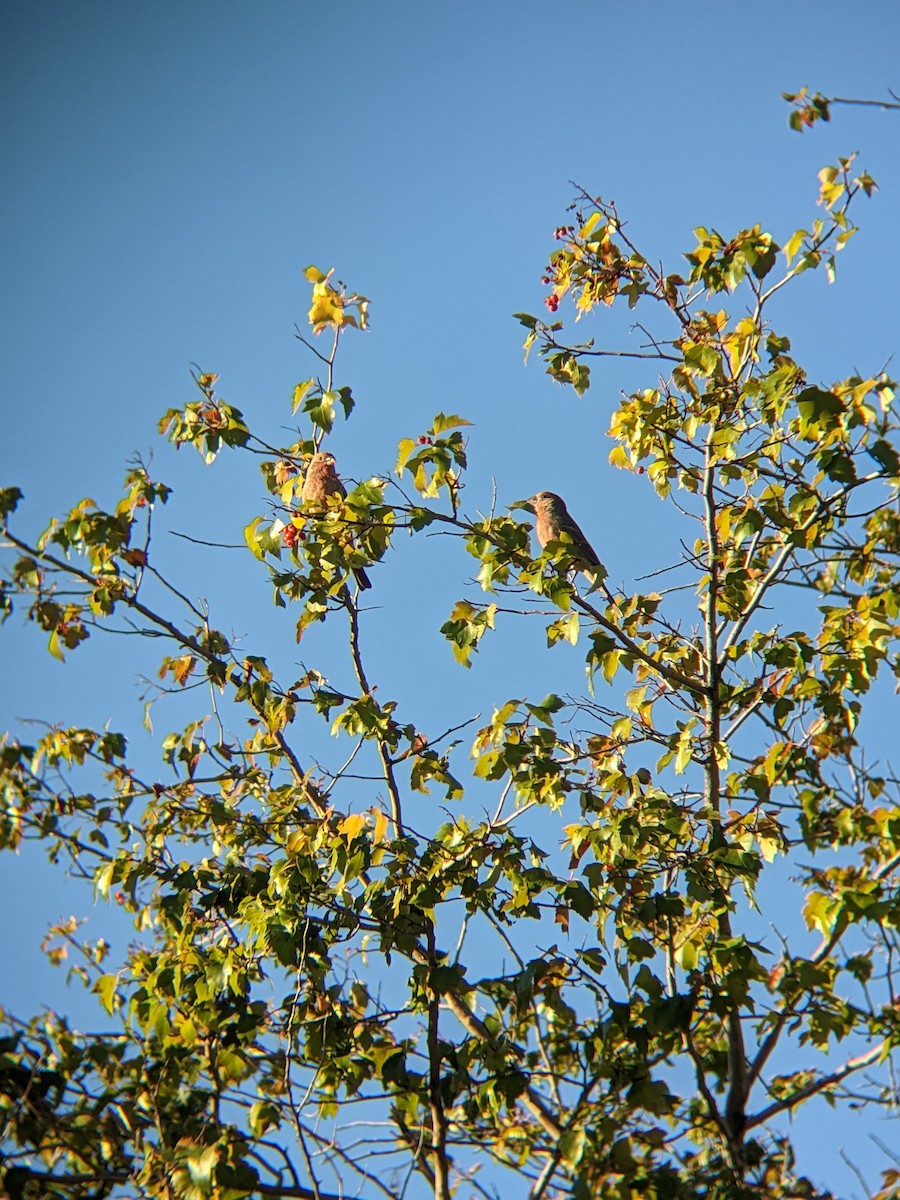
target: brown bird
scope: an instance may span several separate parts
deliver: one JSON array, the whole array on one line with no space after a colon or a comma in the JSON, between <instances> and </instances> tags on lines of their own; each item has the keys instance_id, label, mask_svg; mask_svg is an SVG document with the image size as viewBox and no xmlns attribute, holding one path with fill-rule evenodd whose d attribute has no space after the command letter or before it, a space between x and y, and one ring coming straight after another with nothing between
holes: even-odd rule
<instances>
[{"instance_id":1,"label":"brown bird","mask_svg":"<svg viewBox=\"0 0 900 1200\"><path fill-rule=\"evenodd\" d=\"M304 507L326 507L330 498L336 495L342 499L346 497L346 490L335 469L335 457L328 451L318 451L311 458L304 480L301 498ZM360 589L371 588L371 582L363 568L351 568Z\"/></svg>"},{"instance_id":2,"label":"brown bird","mask_svg":"<svg viewBox=\"0 0 900 1200\"><path fill-rule=\"evenodd\" d=\"M559 495L548 491L539 491L528 501L536 517L535 532L542 550L549 542L560 542L564 545L571 545L572 566L593 581L598 581L604 593L611 602L616 603L604 581L605 571L595 551L578 525L568 512L565 502Z\"/></svg>"}]
</instances>

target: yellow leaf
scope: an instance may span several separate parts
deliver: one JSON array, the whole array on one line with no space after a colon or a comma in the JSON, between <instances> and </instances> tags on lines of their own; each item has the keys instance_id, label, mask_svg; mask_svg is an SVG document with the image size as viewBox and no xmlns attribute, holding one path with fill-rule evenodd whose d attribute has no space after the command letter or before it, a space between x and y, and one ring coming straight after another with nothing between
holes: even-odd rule
<instances>
[{"instance_id":1,"label":"yellow leaf","mask_svg":"<svg viewBox=\"0 0 900 1200\"><path fill-rule=\"evenodd\" d=\"M621 650L615 649L603 656L603 674L608 684L611 683L617 671L621 657Z\"/></svg>"},{"instance_id":2,"label":"yellow leaf","mask_svg":"<svg viewBox=\"0 0 900 1200\"><path fill-rule=\"evenodd\" d=\"M171 660L172 672L176 681L183 687L196 665L196 658L188 653L178 658Z\"/></svg>"},{"instance_id":3,"label":"yellow leaf","mask_svg":"<svg viewBox=\"0 0 900 1200\"><path fill-rule=\"evenodd\" d=\"M619 741L625 741L630 737L633 727L633 721L627 717L619 717L613 724L610 731L613 738Z\"/></svg>"},{"instance_id":4,"label":"yellow leaf","mask_svg":"<svg viewBox=\"0 0 900 1200\"><path fill-rule=\"evenodd\" d=\"M317 334L329 323L339 327L343 322L343 298L335 289L329 286L327 282L316 283L313 289L313 301L308 315L310 323Z\"/></svg>"},{"instance_id":5,"label":"yellow leaf","mask_svg":"<svg viewBox=\"0 0 900 1200\"><path fill-rule=\"evenodd\" d=\"M292 400L292 413L296 413L298 408L308 393L315 383L315 379L309 379L300 383L295 387Z\"/></svg>"},{"instance_id":6,"label":"yellow leaf","mask_svg":"<svg viewBox=\"0 0 900 1200\"><path fill-rule=\"evenodd\" d=\"M253 554L262 562L264 554L259 545L259 536L257 531L259 526L263 521L263 517L257 517L246 526L244 530L245 541Z\"/></svg>"},{"instance_id":7,"label":"yellow leaf","mask_svg":"<svg viewBox=\"0 0 900 1200\"><path fill-rule=\"evenodd\" d=\"M787 262L790 264L802 245L805 238L808 236L807 231L801 229L796 231L787 242L784 248L784 252Z\"/></svg>"},{"instance_id":8,"label":"yellow leaf","mask_svg":"<svg viewBox=\"0 0 900 1200\"><path fill-rule=\"evenodd\" d=\"M60 661L64 661L64 655L61 646L58 632L54 630L49 638L48 648L51 655Z\"/></svg>"},{"instance_id":9,"label":"yellow leaf","mask_svg":"<svg viewBox=\"0 0 900 1200\"><path fill-rule=\"evenodd\" d=\"M385 814L380 810L373 807L369 811L372 815L374 819L374 825L373 840L376 845L380 844L384 839L388 824L388 820Z\"/></svg>"},{"instance_id":10,"label":"yellow leaf","mask_svg":"<svg viewBox=\"0 0 900 1200\"><path fill-rule=\"evenodd\" d=\"M695 969L697 965L699 957L696 943L690 940L686 940L681 946L676 948L675 955L676 961L683 970L687 971L691 971Z\"/></svg>"},{"instance_id":11,"label":"yellow leaf","mask_svg":"<svg viewBox=\"0 0 900 1200\"><path fill-rule=\"evenodd\" d=\"M586 242L590 239L590 235L601 221L602 217L599 212L594 212L580 231L581 238Z\"/></svg>"},{"instance_id":12,"label":"yellow leaf","mask_svg":"<svg viewBox=\"0 0 900 1200\"><path fill-rule=\"evenodd\" d=\"M366 818L365 814L350 814L339 823L338 828L339 832L347 837L348 842L356 838L366 825Z\"/></svg>"},{"instance_id":13,"label":"yellow leaf","mask_svg":"<svg viewBox=\"0 0 900 1200\"><path fill-rule=\"evenodd\" d=\"M306 833L301 830L297 830L288 835L285 845L288 853L295 854L308 853L308 838Z\"/></svg>"},{"instance_id":14,"label":"yellow leaf","mask_svg":"<svg viewBox=\"0 0 900 1200\"><path fill-rule=\"evenodd\" d=\"M757 838L760 852L767 863L771 863L778 854L780 847L779 843L776 839L758 836Z\"/></svg>"}]
</instances>

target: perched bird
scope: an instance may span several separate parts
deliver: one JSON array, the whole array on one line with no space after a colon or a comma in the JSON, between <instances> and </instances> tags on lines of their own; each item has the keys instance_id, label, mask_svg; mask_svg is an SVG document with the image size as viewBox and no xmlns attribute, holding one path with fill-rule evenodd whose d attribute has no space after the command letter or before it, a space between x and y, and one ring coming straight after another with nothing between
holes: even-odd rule
<instances>
[{"instance_id":1,"label":"perched bird","mask_svg":"<svg viewBox=\"0 0 900 1200\"><path fill-rule=\"evenodd\" d=\"M601 588L611 603L616 603L604 581L605 571L595 551L578 525L568 512L565 502L559 495L548 491L539 491L528 501L536 518L535 530L538 541L542 549L550 542L559 541L563 544L571 544L571 553L574 569L582 572L593 581L599 581Z\"/></svg>"},{"instance_id":2,"label":"perched bird","mask_svg":"<svg viewBox=\"0 0 900 1200\"><path fill-rule=\"evenodd\" d=\"M301 496L303 507L326 507L330 497L337 496L342 499L346 497L346 490L335 470L335 458L330 452L318 451L312 456L304 480ZM371 587L371 583L365 571L361 568L352 568L353 574L360 588L366 589Z\"/></svg>"},{"instance_id":3,"label":"perched bird","mask_svg":"<svg viewBox=\"0 0 900 1200\"><path fill-rule=\"evenodd\" d=\"M335 458L330 452L318 451L312 456L305 475L301 497L304 505L326 505L329 497L336 495L342 498L346 497L346 490L335 470Z\"/></svg>"}]
</instances>

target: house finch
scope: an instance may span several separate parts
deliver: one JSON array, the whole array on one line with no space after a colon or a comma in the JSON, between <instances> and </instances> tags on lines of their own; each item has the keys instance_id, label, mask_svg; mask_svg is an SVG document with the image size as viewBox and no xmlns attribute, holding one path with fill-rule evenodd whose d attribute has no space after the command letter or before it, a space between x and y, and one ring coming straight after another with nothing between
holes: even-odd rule
<instances>
[{"instance_id":1,"label":"house finch","mask_svg":"<svg viewBox=\"0 0 900 1200\"><path fill-rule=\"evenodd\" d=\"M312 456L305 477L301 497L304 507L327 507L330 497L337 496L342 499L346 497L346 490L335 470L335 458L330 452L319 451ZM361 568L351 568L360 589L371 588L371 583L365 571Z\"/></svg>"},{"instance_id":2,"label":"house finch","mask_svg":"<svg viewBox=\"0 0 900 1200\"><path fill-rule=\"evenodd\" d=\"M536 517L535 532L542 550L549 542L560 542L571 549L572 564L575 569L582 572L594 582L598 581L604 593L611 603L616 603L604 581L605 571L596 553L578 525L570 515L562 498L557 494L547 491L540 491L530 498L529 503Z\"/></svg>"}]
</instances>

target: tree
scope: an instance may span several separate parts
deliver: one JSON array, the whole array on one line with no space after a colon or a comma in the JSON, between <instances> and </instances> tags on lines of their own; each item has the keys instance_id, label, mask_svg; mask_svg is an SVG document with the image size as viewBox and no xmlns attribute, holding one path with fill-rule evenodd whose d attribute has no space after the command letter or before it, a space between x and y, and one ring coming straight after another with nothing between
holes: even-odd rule
<instances>
[{"instance_id":1,"label":"tree","mask_svg":"<svg viewBox=\"0 0 900 1200\"><path fill-rule=\"evenodd\" d=\"M883 374L812 383L769 317L773 298L809 269L834 274L835 256L856 230L848 214L875 182L846 158L819 173L821 215L779 244L758 225L727 237L701 227L682 273L654 267L611 203L580 190L544 275L551 315L571 300L580 319L617 304L639 311L638 342L616 350L566 340L562 320L518 315L553 378L585 394L598 359L627 353L665 377L622 399L610 418L611 468L638 474L671 508L685 548L657 591L611 590L602 568L588 575L565 534L535 555L520 508L479 516L463 493L467 421L440 413L426 432L400 441L396 481L375 476L314 506L301 501L304 468L355 403L336 373L341 337L367 325L368 300L311 267L314 375L294 391L302 426L289 446L274 444L217 395L215 374L197 373L198 399L165 413L160 431L212 461L225 449L259 455L270 508L247 525L244 538L307 646L320 624L343 629L343 650L300 674L235 645L159 561L150 526L170 490L136 462L114 511L84 502L33 539L20 532L17 488L1 493L7 555L2 597L47 632L52 655L87 654L89 638L122 627L166 644L159 671L166 688L203 701L183 728L159 741L168 783L131 759L123 732L55 726L31 745L10 734L2 743L4 849L34 841L134 917L135 942L118 962L71 926L58 929L109 1021L98 1033L76 1033L61 1014L8 1019L0 1060L5 1192L11 1197L375 1197L422 1193L496 1196L508 1183L532 1198L829 1196L798 1173L779 1119L815 1103L891 1105L889 1057L900 1033L895 975L900 921L898 780L866 759L859 733L865 707L900 670L897 653L900 460L892 382ZM471 712L439 734L383 694L367 670L367 617L352 573L391 557L400 530L417 537L436 528L465 543L487 601L452 600L442 629L458 665L471 666L484 636L502 637L510 608L545 626L547 644L583 649L590 689L581 697L497 697L493 715L470 736ZM773 935L755 905L767 878L794 879L799 920ZM327 762L307 751L320 729L337 737ZM886 1171L882 1196L896 1194L897 1172Z\"/></svg>"}]
</instances>

